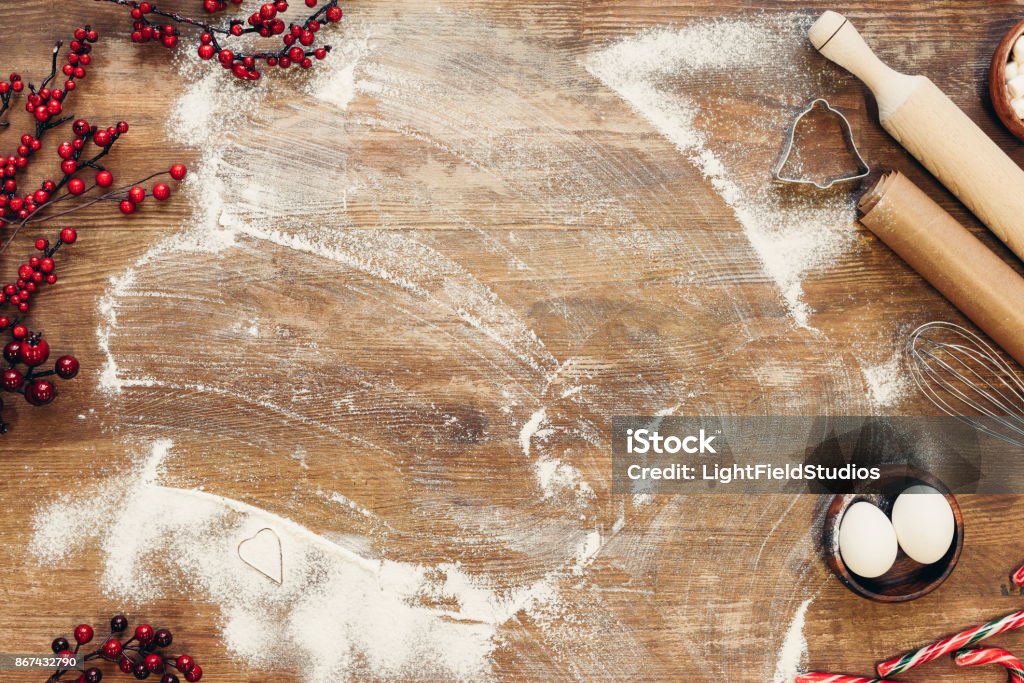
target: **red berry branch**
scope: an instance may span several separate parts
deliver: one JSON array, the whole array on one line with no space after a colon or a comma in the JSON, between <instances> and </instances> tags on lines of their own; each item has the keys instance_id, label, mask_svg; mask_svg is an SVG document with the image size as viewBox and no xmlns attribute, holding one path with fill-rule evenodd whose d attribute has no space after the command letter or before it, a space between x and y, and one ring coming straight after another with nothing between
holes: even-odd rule
<instances>
[{"instance_id":1,"label":"red berry branch","mask_svg":"<svg viewBox=\"0 0 1024 683\"><path fill-rule=\"evenodd\" d=\"M132 40L141 43L156 41L171 50L179 44L179 26L191 26L198 34L198 54L204 60L211 60L215 57L224 68L230 70L238 79L255 80L261 77L260 65L275 66L285 69L293 65L309 69L314 60L323 60L331 49L330 45L315 47L317 34L325 24L340 22L343 13L336 0L330 0L301 22L286 24L281 16L289 10L288 0L278 0L263 4L245 20L232 18L226 25L213 25L207 21L160 9L153 2L129 0L100 0L128 7L133 21ZM257 34L264 39L280 35L282 46L276 50L260 51L233 50L228 47L229 42L250 34ZM224 0L204 0L203 7L209 14L225 10L229 2ZM306 6L312 10L319 4L319 0L304 0ZM243 0L230 0L232 4L240 5Z\"/></svg>"},{"instance_id":2,"label":"red berry branch","mask_svg":"<svg viewBox=\"0 0 1024 683\"><path fill-rule=\"evenodd\" d=\"M99 39L97 32L86 26L75 29L63 66L57 70L63 43L55 44L49 75L37 87L13 72L7 81L0 81L0 118L7 114L16 95L28 89L25 108L34 120L34 132L23 134L14 155L0 156L0 226L10 228L0 247L1 254L25 226L62 217L84 207L101 202L115 202L123 214L132 214L148 195L159 201L166 200L171 194L170 186L158 181L148 192L140 185L163 175L180 181L188 173L184 165L177 164L125 187L113 189L114 176L100 163L130 126L125 121L103 128L77 118L70 128L74 138L60 143L56 150L61 174L58 180L46 179L37 190L20 195L18 178L43 149L43 141L48 132L75 118L64 113L70 95L87 75L93 46ZM53 402L57 392L53 378L72 379L79 372L79 361L70 355L60 356L50 370L42 368L50 356L49 344L40 332L33 332L22 320L43 287L57 283L57 253L64 245L76 243L78 236L76 229L65 227L58 230L53 243L43 237L34 240L37 252L18 267L16 279L0 286L0 335L6 333L8 340L3 343L3 357L9 366L0 374L0 388L8 392L21 394L30 405L40 406ZM49 87L60 71L66 77L62 88ZM55 213L52 208L69 201L69 208ZM94 175L91 186L81 177L87 172ZM7 425L0 419L0 433L7 432ZM96 189L100 191L94 196L82 197ZM4 120L0 129L10 125Z\"/></svg>"},{"instance_id":3,"label":"red berry branch","mask_svg":"<svg viewBox=\"0 0 1024 683\"><path fill-rule=\"evenodd\" d=\"M138 680L147 679L151 674L160 675L160 683L179 683L180 679L171 669L177 670L190 683L201 680L203 672L198 663L188 654L170 656L159 651L172 645L173 637L169 629L155 629L148 624L140 624L129 639L121 640L129 625L126 616L116 615L110 621L111 634L97 650L79 656L80 649L93 640L95 633L93 627L87 624L81 624L74 629L75 646L73 650L66 637L59 637L53 640L51 647L60 665L45 683L57 683L63 681L81 683L100 683L104 676L102 669L89 663L116 662L123 673L131 674ZM70 663L75 661L75 669Z\"/></svg>"}]
</instances>

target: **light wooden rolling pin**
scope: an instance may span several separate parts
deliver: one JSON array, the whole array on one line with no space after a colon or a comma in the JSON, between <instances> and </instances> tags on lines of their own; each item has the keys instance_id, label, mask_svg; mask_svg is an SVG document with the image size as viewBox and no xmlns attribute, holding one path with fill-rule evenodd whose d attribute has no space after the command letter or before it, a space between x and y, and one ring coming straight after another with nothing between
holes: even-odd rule
<instances>
[{"instance_id":1,"label":"light wooden rolling pin","mask_svg":"<svg viewBox=\"0 0 1024 683\"><path fill-rule=\"evenodd\" d=\"M827 58L850 71L869 87L877 100L882 126L952 192L1014 252L1024 260L1024 172L960 109L929 78L902 74L893 70L878 59L855 28L842 15L829 11L822 15L809 30L809 38L816 49Z\"/></svg>"}]
</instances>

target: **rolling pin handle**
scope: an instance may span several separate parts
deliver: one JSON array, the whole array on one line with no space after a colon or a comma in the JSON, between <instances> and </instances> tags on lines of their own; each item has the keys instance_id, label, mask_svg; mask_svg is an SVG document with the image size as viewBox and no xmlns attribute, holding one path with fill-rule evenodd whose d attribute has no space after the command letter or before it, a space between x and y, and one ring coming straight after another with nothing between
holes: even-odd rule
<instances>
[{"instance_id":1,"label":"rolling pin handle","mask_svg":"<svg viewBox=\"0 0 1024 683\"><path fill-rule=\"evenodd\" d=\"M815 23L808 32L811 43L822 55L851 72L866 84L874 94L884 119L886 114L894 111L903 104L917 85L920 78L902 74L885 65L874 53L854 26L841 14L828 10Z\"/></svg>"}]
</instances>

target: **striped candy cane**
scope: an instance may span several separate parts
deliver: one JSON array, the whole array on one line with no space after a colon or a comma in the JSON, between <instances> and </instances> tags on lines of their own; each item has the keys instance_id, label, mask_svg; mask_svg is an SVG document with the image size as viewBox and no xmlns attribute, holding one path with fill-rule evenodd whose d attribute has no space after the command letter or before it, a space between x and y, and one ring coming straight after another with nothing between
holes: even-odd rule
<instances>
[{"instance_id":1,"label":"striped candy cane","mask_svg":"<svg viewBox=\"0 0 1024 683\"><path fill-rule=\"evenodd\" d=\"M881 663L877 667L878 674L883 679L891 675L897 675L943 656L963 649L993 636L1024 626L1024 611L1019 611L980 626L975 627L901 656Z\"/></svg>"},{"instance_id":2,"label":"striped candy cane","mask_svg":"<svg viewBox=\"0 0 1024 683\"><path fill-rule=\"evenodd\" d=\"M812 672L798 675L795 679L795 683L898 683L894 681L888 681L883 679L835 674Z\"/></svg>"},{"instance_id":3,"label":"striped candy cane","mask_svg":"<svg viewBox=\"0 0 1024 683\"><path fill-rule=\"evenodd\" d=\"M1015 585L1019 587L1024 586L1024 565L1015 571L1012 575L1012 580Z\"/></svg>"},{"instance_id":4,"label":"striped candy cane","mask_svg":"<svg viewBox=\"0 0 1024 683\"><path fill-rule=\"evenodd\" d=\"M954 660L958 665L968 667L995 664L1002 666L1008 670L1010 683L1024 683L1024 668L1019 659L1015 657L1008 651L998 648L976 648L957 652L954 656Z\"/></svg>"}]
</instances>

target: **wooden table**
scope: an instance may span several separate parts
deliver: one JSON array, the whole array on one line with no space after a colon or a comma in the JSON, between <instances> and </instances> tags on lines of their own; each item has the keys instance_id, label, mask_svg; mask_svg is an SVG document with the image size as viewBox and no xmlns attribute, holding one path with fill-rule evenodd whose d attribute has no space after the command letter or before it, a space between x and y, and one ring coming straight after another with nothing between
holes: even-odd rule
<instances>
[{"instance_id":1,"label":"wooden table","mask_svg":"<svg viewBox=\"0 0 1024 683\"><path fill-rule=\"evenodd\" d=\"M815 496L699 496L638 499L611 494L609 434L613 414L861 414L873 411L861 369L890 359L913 325L958 314L863 229L836 261L802 278L814 331L797 327L729 209L677 148L581 65L588 55L648 28L676 27L716 16L749 19L762 10L815 16L823 2L384 2L350 3L334 42L371 37L356 77L401 73L413 84L436 83L436 108L418 108L395 81L376 93L360 88L343 111L279 80L260 105L260 123L242 117L222 124L232 150L265 143L265 161L244 171L308 185L307 210L282 221L326 228L328 255L241 233L235 245L219 252L169 251L139 263L159 242L197 222L204 195L195 187L125 220L107 207L86 209L73 218L83 237L32 319L58 352L74 351L84 368L52 407L37 410L9 399L0 488L1 651L45 651L51 638L84 620L99 624L121 609L170 627L203 664L210 682L301 680L288 668L251 671L219 641L220 612L198 588L137 605L100 592L103 552L93 544L54 567L41 567L27 551L38 506L123 481L159 438L175 442L162 480L258 505L327 537L343 534L364 539L365 555L428 567L454 563L501 591L551 575L559 596L556 611L522 610L500 625L492 672L501 680L771 680L790 621L806 599L807 663L821 670L869 672L875 660L1019 607L1020 598L1001 594L1006 574L1020 562L1015 497L962 496L968 539L958 570L939 591L908 605L869 604L841 587L820 559L817 542L825 501ZM163 48L130 44L121 10L92 2L25 1L0 5L2 67L39 75L55 39L88 20L103 33L94 68L75 96L74 112L104 122L126 118L133 126L109 165L124 180L178 160L201 165L204 151L167 132L168 111L202 67L175 69ZM1024 153L991 113L983 93L990 53L1021 11L1013 2L848 2L842 8L892 65L929 75L1019 162ZM782 130L741 124L767 112L781 122L795 114L769 62L755 81L667 79L665 87L700 91L720 108L714 134L751 149L751 174L780 143ZM1005 257L1009 254L881 130L858 82L821 64L872 165L900 168ZM541 459L575 469L593 495L559 489L546 498L535 469ZM999 671L960 673L948 662L902 678L908 681L1003 680ZM928 415L934 411L911 391L891 410ZM111 392L103 340L126 386ZM228 186L228 202L258 204L237 180ZM596 530L600 549L581 563L576 548ZM30 246L27 234L2 259L7 272ZM339 491L367 514L340 508L322 493ZM38 674L3 672L4 681L42 681ZM131 268L136 287L122 297L116 289ZM323 176L292 178L313 159ZM999 642L1021 650L1023 637L1009 634ZM265 118L277 110L279 131Z\"/></svg>"}]
</instances>

